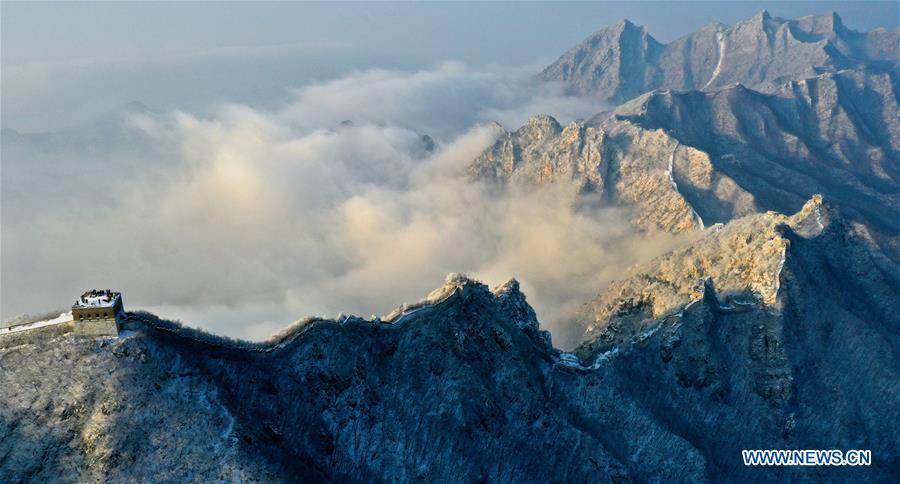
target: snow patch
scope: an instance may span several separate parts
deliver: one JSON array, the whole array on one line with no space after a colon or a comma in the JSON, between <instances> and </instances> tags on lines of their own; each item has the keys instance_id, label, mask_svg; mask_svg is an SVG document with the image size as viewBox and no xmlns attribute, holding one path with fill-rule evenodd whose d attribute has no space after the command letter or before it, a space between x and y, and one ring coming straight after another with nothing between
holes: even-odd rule
<instances>
[{"instance_id":1,"label":"snow patch","mask_svg":"<svg viewBox=\"0 0 900 484\"><path fill-rule=\"evenodd\" d=\"M717 31L715 37L718 44L718 60L711 77L705 85L700 90L704 90L711 85L714 80L718 77L721 71L722 66L725 53L726 44L724 35L722 31Z\"/></svg>"},{"instance_id":2,"label":"snow patch","mask_svg":"<svg viewBox=\"0 0 900 484\"><path fill-rule=\"evenodd\" d=\"M598 355L592 365L588 366L581 365L577 356L571 353L561 353L557 358L558 364L569 367L585 370L596 370L620 352L620 348L626 344L634 345L645 341L661 329L665 324L659 323L654 326L642 332L631 339L629 343L624 343ZM673 331L677 330L681 325L684 312L695 304L701 299L694 299L685 305L677 312L661 318L661 322L673 317L678 318L677 322L671 326ZM593 329L594 325L589 328L589 331Z\"/></svg>"},{"instance_id":3,"label":"snow patch","mask_svg":"<svg viewBox=\"0 0 900 484\"><path fill-rule=\"evenodd\" d=\"M820 231L820 232L825 229L825 226L822 220L822 216L819 205L816 205L814 209L815 219L819 227Z\"/></svg>"},{"instance_id":4,"label":"snow patch","mask_svg":"<svg viewBox=\"0 0 900 484\"><path fill-rule=\"evenodd\" d=\"M769 304L774 304L780 290L780 276L783 270L784 265L786 261L787 247L787 243L785 243L782 248L781 258L778 264L774 282L774 291L771 297L771 301L764 301Z\"/></svg>"},{"instance_id":5,"label":"snow patch","mask_svg":"<svg viewBox=\"0 0 900 484\"><path fill-rule=\"evenodd\" d=\"M596 370L620 353L622 344L597 355L593 363L588 366L581 365L580 361L577 356L571 353L561 353L557 358L558 364L565 366L582 370ZM630 340L630 345L632 345L645 341L658 331L662 326L662 324L658 324L642 332Z\"/></svg>"},{"instance_id":6,"label":"snow patch","mask_svg":"<svg viewBox=\"0 0 900 484\"><path fill-rule=\"evenodd\" d=\"M73 321L71 310L70 312L64 312L57 317L52 319L29 323L8 327L0 328L0 334L12 333L44 327Z\"/></svg>"},{"instance_id":7,"label":"snow patch","mask_svg":"<svg viewBox=\"0 0 900 484\"><path fill-rule=\"evenodd\" d=\"M409 317L423 310L435 307L447 301L461 288L465 281L460 282L454 281L450 282L450 277L456 274L451 274L448 278L448 284L430 294L427 299L413 305L402 305L384 318L384 322L391 326L396 326L401 324L406 321Z\"/></svg>"},{"instance_id":8,"label":"snow patch","mask_svg":"<svg viewBox=\"0 0 900 484\"><path fill-rule=\"evenodd\" d=\"M92 290L85 293L73 304L73 308L89 308L114 307L121 299L121 294L108 289L106 290Z\"/></svg>"},{"instance_id":9,"label":"snow patch","mask_svg":"<svg viewBox=\"0 0 900 484\"><path fill-rule=\"evenodd\" d=\"M674 161L677 150L681 143L676 142L675 146L672 151L670 155L668 167L668 172L667 172L671 186L674 191L678 192L677 182L674 179L673 173Z\"/></svg>"},{"instance_id":10,"label":"snow patch","mask_svg":"<svg viewBox=\"0 0 900 484\"><path fill-rule=\"evenodd\" d=\"M684 197L679 190L676 182L674 178L674 162L677 150L681 144L677 140L675 146L673 149L669 159L668 171L667 172L672 189L684 198ZM685 203L691 209L692 215L699 225L701 230L706 229L702 219L690 203L689 204L685 198Z\"/></svg>"}]
</instances>

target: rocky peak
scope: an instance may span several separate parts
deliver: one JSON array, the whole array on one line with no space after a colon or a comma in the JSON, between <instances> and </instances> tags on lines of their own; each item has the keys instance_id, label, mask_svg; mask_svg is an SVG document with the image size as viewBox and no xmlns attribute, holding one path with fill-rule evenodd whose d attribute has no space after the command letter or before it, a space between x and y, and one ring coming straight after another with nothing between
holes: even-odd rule
<instances>
[{"instance_id":1,"label":"rocky peak","mask_svg":"<svg viewBox=\"0 0 900 484\"><path fill-rule=\"evenodd\" d=\"M790 224L799 234L806 236L816 236L822 233L832 223L832 219L835 215L835 210L824 203L823 195L817 194L805 203L800 211L791 217Z\"/></svg>"},{"instance_id":2,"label":"rocky peak","mask_svg":"<svg viewBox=\"0 0 900 484\"><path fill-rule=\"evenodd\" d=\"M556 119L549 115L536 115L528 118L527 123L522 127L517 130L516 135L525 138L532 139L536 141L542 141L557 135L562 131L562 127Z\"/></svg>"},{"instance_id":3,"label":"rocky peak","mask_svg":"<svg viewBox=\"0 0 900 484\"><path fill-rule=\"evenodd\" d=\"M616 24L612 30L614 32L618 35L617 41L621 44L632 42L639 42L646 47L649 42L656 42L648 32L645 26L640 26L633 23L629 19L624 19Z\"/></svg>"},{"instance_id":4,"label":"rocky peak","mask_svg":"<svg viewBox=\"0 0 900 484\"><path fill-rule=\"evenodd\" d=\"M415 318L420 311L433 311L439 307L452 306L458 310L473 311L488 311L497 314L503 322L519 329L536 344L548 351L553 351L550 333L540 330L537 317L532 307L528 304L517 280L512 279L492 289L480 282L460 273L449 273L444 284L430 293L427 297L415 303L402 305L384 318L384 322L391 324L402 323Z\"/></svg>"},{"instance_id":5,"label":"rocky peak","mask_svg":"<svg viewBox=\"0 0 900 484\"><path fill-rule=\"evenodd\" d=\"M468 172L472 178L504 184L510 181L527 185L537 185L560 182L573 183L576 189L599 190L600 177L599 168L602 156L601 150L605 134L602 130L576 122L570 123L564 130L552 116L541 115L530 118L527 123L513 133L502 135L469 165Z\"/></svg>"},{"instance_id":6,"label":"rocky peak","mask_svg":"<svg viewBox=\"0 0 900 484\"><path fill-rule=\"evenodd\" d=\"M461 273L454 272L447 275L442 286L432 291L424 300L416 304L425 303L433 304L447 298L450 295L455 292L477 293L490 294L488 287L484 284Z\"/></svg>"},{"instance_id":7,"label":"rocky peak","mask_svg":"<svg viewBox=\"0 0 900 484\"><path fill-rule=\"evenodd\" d=\"M509 316L521 328L529 327L535 330L539 329L536 315L531 306L527 303L525 295L521 292L519 282L515 279L510 279L509 281L494 288L492 292L503 312Z\"/></svg>"},{"instance_id":8,"label":"rocky peak","mask_svg":"<svg viewBox=\"0 0 900 484\"><path fill-rule=\"evenodd\" d=\"M743 26L751 26L760 30L767 30L772 27L773 21L774 20L767 10L764 9L749 19L737 23L734 27Z\"/></svg>"},{"instance_id":9,"label":"rocky peak","mask_svg":"<svg viewBox=\"0 0 900 484\"><path fill-rule=\"evenodd\" d=\"M589 37L594 43L607 43L618 44L632 42L637 40L641 40L649 35L645 27L636 25L628 19L624 19L610 26L602 29L596 32Z\"/></svg>"},{"instance_id":10,"label":"rocky peak","mask_svg":"<svg viewBox=\"0 0 900 484\"><path fill-rule=\"evenodd\" d=\"M520 283L515 278L511 278L506 282L497 286L491 290L495 296L502 297L522 298L524 301L524 296L520 290Z\"/></svg>"},{"instance_id":11,"label":"rocky peak","mask_svg":"<svg viewBox=\"0 0 900 484\"><path fill-rule=\"evenodd\" d=\"M546 80L564 81L572 90L581 94L591 93L599 85L603 90L620 97L630 97L632 93L632 84L645 84L647 74L644 64L654 58L661 45L647 31L643 26L637 26L629 21L624 20L616 24L593 34L567 52L542 72L541 77Z\"/></svg>"},{"instance_id":12,"label":"rocky peak","mask_svg":"<svg viewBox=\"0 0 900 484\"><path fill-rule=\"evenodd\" d=\"M841 18L837 12L832 12L821 15L813 15L800 18L796 22L797 27L806 33L810 34L828 36L841 34L849 30L844 25Z\"/></svg>"}]
</instances>

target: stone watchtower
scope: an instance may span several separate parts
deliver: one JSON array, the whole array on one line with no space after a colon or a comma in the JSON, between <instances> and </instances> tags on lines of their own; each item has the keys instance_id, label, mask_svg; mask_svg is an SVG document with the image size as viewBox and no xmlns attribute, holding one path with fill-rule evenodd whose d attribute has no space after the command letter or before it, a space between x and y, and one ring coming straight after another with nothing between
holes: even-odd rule
<instances>
[{"instance_id":1,"label":"stone watchtower","mask_svg":"<svg viewBox=\"0 0 900 484\"><path fill-rule=\"evenodd\" d=\"M76 333L92 336L118 336L119 321L124 312L121 293L107 290L93 290L85 292L72 306L72 316Z\"/></svg>"}]
</instances>

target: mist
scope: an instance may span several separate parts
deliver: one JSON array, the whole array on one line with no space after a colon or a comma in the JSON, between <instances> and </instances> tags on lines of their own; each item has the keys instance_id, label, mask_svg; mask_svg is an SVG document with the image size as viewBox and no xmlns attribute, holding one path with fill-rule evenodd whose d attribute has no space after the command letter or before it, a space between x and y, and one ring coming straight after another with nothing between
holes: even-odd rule
<instances>
[{"instance_id":1,"label":"mist","mask_svg":"<svg viewBox=\"0 0 900 484\"><path fill-rule=\"evenodd\" d=\"M384 315L402 303L416 301L441 284L448 272L462 272L493 285L517 277L545 329L551 330L558 346L573 345L575 337L566 322L571 313L631 265L653 257L678 242L669 236L640 234L633 229L625 210L575 202L575 189L563 183L525 191L513 187L499 191L468 179L465 167L501 134L491 120L514 130L532 114L551 113L563 123L590 115L604 108L592 101L565 96L557 85L533 83L533 68L474 68L453 61L420 71L364 70L336 79L297 87L284 104L272 109L223 103L210 115L133 108L111 117L109 122L53 134L56 146L45 142L51 134L34 134L28 141L4 136L3 305L3 318L60 307L91 286L123 290L127 309L142 308L222 335L261 340L298 318L315 315Z\"/></svg>"}]
</instances>

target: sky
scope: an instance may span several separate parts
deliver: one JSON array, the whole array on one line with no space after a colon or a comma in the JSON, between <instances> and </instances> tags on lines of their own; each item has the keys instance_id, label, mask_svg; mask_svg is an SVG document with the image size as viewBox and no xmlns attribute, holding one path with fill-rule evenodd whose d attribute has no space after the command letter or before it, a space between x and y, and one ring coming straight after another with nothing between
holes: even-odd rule
<instances>
[{"instance_id":1,"label":"sky","mask_svg":"<svg viewBox=\"0 0 900 484\"><path fill-rule=\"evenodd\" d=\"M355 70L375 67L417 69L453 59L470 65L546 63L594 31L625 18L645 26L660 41L667 42L716 20L729 25L767 8L773 15L791 18L836 10L848 26L861 30L898 27L898 2L719 2L375 3L278 3L172 2L74 3L2 2L2 75L3 93L2 126L28 131L43 131L76 124L135 100L160 109L177 108L200 112L224 101L272 105L285 100L289 89L310 81L333 78Z\"/></svg>"},{"instance_id":2,"label":"sky","mask_svg":"<svg viewBox=\"0 0 900 484\"><path fill-rule=\"evenodd\" d=\"M613 208L585 213L573 209L572 190L556 187L500 195L468 180L465 167L502 133L493 121L513 130L535 114L552 114L564 124L608 108L593 100L570 97L557 85L535 82L534 73L590 33L625 18L646 26L659 41L670 41L712 21L733 23L766 8L775 16L794 17L836 9L851 29L897 28L898 3L651 3L271 3L135 3L47 4L2 2L0 117L4 130L0 153L0 309L3 319L62 308L90 287L121 289L128 309L141 308L228 336L260 340L303 316L380 315L425 296L451 272L465 272L494 286L516 276L545 327L565 342L568 315L626 269L682 242L667 236L647 237L632 230L628 213Z\"/></svg>"}]
</instances>

